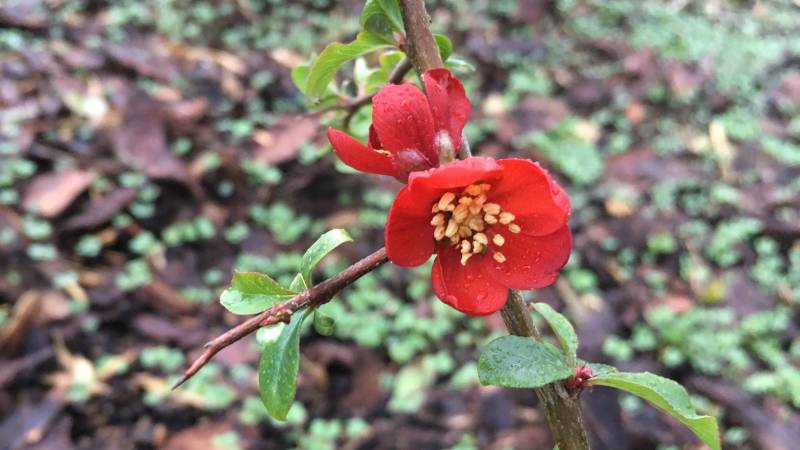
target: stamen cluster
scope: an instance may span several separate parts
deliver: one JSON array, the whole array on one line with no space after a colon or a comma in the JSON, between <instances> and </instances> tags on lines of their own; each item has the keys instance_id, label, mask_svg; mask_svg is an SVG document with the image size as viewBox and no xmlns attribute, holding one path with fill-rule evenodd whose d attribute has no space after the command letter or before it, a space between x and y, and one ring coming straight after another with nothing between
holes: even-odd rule
<instances>
[{"instance_id":1,"label":"stamen cluster","mask_svg":"<svg viewBox=\"0 0 800 450\"><path fill-rule=\"evenodd\" d=\"M434 214L430 223L434 228L434 239L439 242L447 238L461 253L461 264L465 265L471 256L475 254L484 254L490 250L495 261L502 263L506 261L506 257L497 249L505 244L505 238L497 231L497 227L490 228L488 225L500 224L506 226L511 233L520 233L521 227L513 222L516 217L510 212L504 211L499 204L487 201L487 194L492 188L491 184L485 183L475 183L468 186L459 194L452 192L446 192L433 204L431 212Z\"/></svg>"}]
</instances>

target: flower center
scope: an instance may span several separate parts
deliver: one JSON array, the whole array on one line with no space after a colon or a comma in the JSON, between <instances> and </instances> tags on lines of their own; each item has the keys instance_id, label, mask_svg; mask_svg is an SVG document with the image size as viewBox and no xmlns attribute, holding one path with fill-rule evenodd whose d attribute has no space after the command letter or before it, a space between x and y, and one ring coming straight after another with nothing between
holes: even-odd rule
<instances>
[{"instance_id":1,"label":"flower center","mask_svg":"<svg viewBox=\"0 0 800 450\"><path fill-rule=\"evenodd\" d=\"M498 224L504 226L512 233L520 233L521 227L514 223L515 216L510 212L503 210L499 204L487 201L487 194L493 187L487 183L476 183L468 186L459 194L452 192L445 192L432 207L433 216L430 223L434 228L434 239L438 241L449 240L452 245L461 252L461 264L465 265L471 256L491 252L495 261L502 263L506 261L506 257L499 250L505 243L505 237L499 232L500 226L489 229L488 225Z\"/></svg>"}]
</instances>

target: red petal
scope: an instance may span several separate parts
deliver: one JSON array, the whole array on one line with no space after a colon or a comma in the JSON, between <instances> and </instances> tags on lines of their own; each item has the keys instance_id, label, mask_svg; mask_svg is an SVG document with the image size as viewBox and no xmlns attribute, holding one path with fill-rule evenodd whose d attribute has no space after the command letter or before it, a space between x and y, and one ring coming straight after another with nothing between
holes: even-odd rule
<instances>
[{"instance_id":1,"label":"red petal","mask_svg":"<svg viewBox=\"0 0 800 450\"><path fill-rule=\"evenodd\" d=\"M461 254L453 247L449 245L439 245L438 254L432 268L432 285L435 293L443 302L462 312L470 315L479 316L491 314L502 308L507 300L508 288L493 279L486 271L484 260L487 255L474 255L464 266L460 262Z\"/></svg>"},{"instance_id":2,"label":"red petal","mask_svg":"<svg viewBox=\"0 0 800 450\"><path fill-rule=\"evenodd\" d=\"M438 68L425 72L423 79L433 119L435 129L437 134L443 130L447 131L455 150L460 149L462 142L462 130L469 117L471 104L465 93L462 83L446 69Z\"/></svg>"},{"instance_id":3,"label":"red petal","mask_svg":"<svg viewBox=\"0 0 800 450\"><path fill-rule=\"evenodd\" d=\"M429 160L430 166L438 166L438 155L434 147L434 132L433 121L426 97L420 90L410 84L390 84L383 87L375 96L373 100L373 125L381 144L392 153L407 149L414 149L419 151Z\"/></svg>"},{"instance_id":4,"label":"red petal","mask_svg":"<svg viewBox=\"0 0 800 450\"><path fill-rule=\"evenodd\" d=\"M493 158L479 157L474 157L463 160L459 160L430 170L411 173L409 180L409 185L412 190L444 190L464 187L476 181L487 181L498 180L502 175L502 168Z\"/></svg>"},{"instance_id":5,"label":"red petal","mask_svg":"<svg viewBox=\"0 0 800 450\"><path fill-rule=\"evenodd\" d=\"M430 225L431 215L430 208L434 199L418 201L410 192L408 186L404 186L399 192L389 212L385 232L385 241L388 257L394 264L405 267L413 267L425 263L433 253L434 249L433 226Z\"/></svg>"},{"instance_id":6,"label":"red petal","mask_svg":"<svg viewBox=\"0 0 800 450\"><path fill-rule=\"evenodd\" d=\"M504 168L502 180L489 192L490 200L518 217L515 221L521 228L523 233L533 236L540 236L550 234L564 226L570 214L569 198L544 169L532 161L523 159L506 159L497 162Z\"/></svg>"},{"instance_id":7,"label":"red petal","mask_svg":"<svg viewBox=\"0 0 800 450\"><path fill-rule=\"evenodd\" d=\"M357 140L342 131L330 128L328 130L328 138L335 152L344 163L353 168L360 171L369 173L394 176L395 173L389 156L378 152L362 144Z\"/></svg>"},{"instance_id":8,"label":"red petal","mask_svg":"<svg viewBox=\"0 0 800 450\"><path fill-rule=\"evenodd\" d=\"M383 148L378 138L377 133L373 125L370 125L369 132L368 143L369 141L369 146L374 149L381 149Z\"/></svg>"},{"instance_id":9,"label":"red petal","mask_svg":"<svg viewBox=\"0 0 800 450\"><path fill-rule=\"evenodd\" d=\"M552 284L556 279L560 270L568 261L572 245L572 237L569 228L565 225L553 233L542 236L530 236L520 233L510 233L504 225L493 225L492 230L503 235L505 242L502 248L492 245L490 251L500 251L506 258L505 262L499 263L493 259L487 266L492 277L497 281L512 289L538 289Z\"/></svg>"}]
</instances>

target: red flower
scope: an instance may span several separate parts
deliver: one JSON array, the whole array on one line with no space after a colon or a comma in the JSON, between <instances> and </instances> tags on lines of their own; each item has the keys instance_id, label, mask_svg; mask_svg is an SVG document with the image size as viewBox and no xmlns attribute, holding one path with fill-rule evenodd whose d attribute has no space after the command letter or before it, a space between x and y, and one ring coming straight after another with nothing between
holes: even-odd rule
<instances>
[{"instance_id":1,"label":"red flower","mask_svg":"<svg viewBox=\"0 0 800 450\"><path fill-rule=\"evenodd\" d=\"M332 128L328 129L328 137L334 150L342 161L351 167L363 172L393 176L404 183L411 172L438 167L440 151L455 154L462 146L462 129L467 120L471 106L460 81L446 69L439 68L426 71L423 78L427 96L412 84L390 84L383 87L373 98L373 121L369 135L369 147L343 132Z\"/></svg>"},{"instance_id":2,"label":"red flower","mask_svg":"<svg viewBox=\"0 0 800 450\"><path fill-rule=\"evenodd\" d=\"M410 175L406 186L400 190L390 210L385 235L388 256L394 264L409 267L424 264L435 251L437 255L432 271L432 282L435 293L443 301L458 310L471 315L486 315L499 310L505 303L509 289L528 289L541 288L552 284L569 257L573 239L566 222L570 213L569 200L565 193L538 164L522 159L495 160L483 157L473 157Z\"/></svg>"}]
</instances>

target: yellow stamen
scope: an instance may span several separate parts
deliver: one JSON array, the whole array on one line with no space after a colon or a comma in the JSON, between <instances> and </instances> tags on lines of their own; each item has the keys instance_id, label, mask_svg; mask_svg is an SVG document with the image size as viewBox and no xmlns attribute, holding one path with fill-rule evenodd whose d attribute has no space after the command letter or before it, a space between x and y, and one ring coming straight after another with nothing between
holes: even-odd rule
<instances>
[{"instance_id":1,"label":"yellow stamen","mask_svg":"<svg viewBox=\"0 0 800 450\"><path fill-rule=\"evenodd\" d=\"M468 223L468 227L472 230L477 231L479 232L484 230L485 229L485 225L483 221L479 218L472 218Z\"/></svg>"},{"instance_id":2,"label":"yellow stamen","mask_svg":"<svg viewBox=\"0 0 800 450\"><path fill-rule=\"evenodd\" d=\"M438 206L440 210L447 210L447 208L450 204L455 198L455 194L451 192L445 192L447 193L443 194L438 203Z\"/></svg>"},{"instance_id":3,"label":"yellow stamen","mask_svg":"<svg viewBox=\"0 0 800 450\"><path fill-rule=\"evenodd\" d=\"M455 209L453 213L453 218L459 223L463 222L467 217L469 213L467 206L463 204L459 204Z\"/></svg>"},{"instance_id":4,"label":"yellow stamen","mask_svg":"<svg viewBox=\"0 0 800 450\"><path fill-rule=\"evenodd\" d=\"M437 213L433 218L430 223L431 225L436 226L437 226L445 224L445 217L443 213Z\"/></svg>"},{"instance_id":5,"label":"yellow stamen","mask_svg":"<svg viewBox=\"0 0 800 450\"><path fill-rule=\"evenodd\" d=\"M499 263L502 263L506 261L506 257L501 253L500 252L496 252L493 254L493 258Z\"/></svg>"},{"instance_id":6,"label":"yellow stamen","mask_svg":"<svg viewBox=\"0 0 800 450\"><path fill-rule=\"evenodd\" d=\"M483 219L484 219L485 222L489 224L496 224L498 221L497 216L492 215L488 214L485 214Z\"/></svg>"},{"instance_id":7,"label":"yellow stamen","mask_svg":"<svg viewBox=\"0 0 800 450\"><path fill-rule=\"evenodd\" d=\"M472 196L476 196L480 195L483 191L482 186L478 185L473 184L473 185L468 186L465 190L466 193Z\"/></svg>"},{"instance_id":8,"label":"yellow stamen","mask_svg":"<svg viewBox=\"0 0 800 450\"><path fill-rule=\"evenodd\" d=\"M483 211L489 215L496 215L500 214L501 210L501 206L495 203L487 203L483 205Z\"/></svg>"},{"instance_id":9,"label":"yellow stamen","mask_svg":"<svg viewBox=\"0 0 800 450\"><path fill-rule=\"evenodd\" d=\"M520 233L521 229L519 225L513 223L508 226L509 231L510 231L513 233Z\"/></svg>"},{"instance_id":10,"label":"yellow stamen","mask_svg":"<svg viewBox=\"0 0 800 450\"><path fill-rule=\"evenodd\" d=\"M478 242L484 245L488 245L488 239L486 235L487 234L482 233L478 232L480 233L476 233L473 237L474 241Z\"/></svg>"},{"instance_id":11,"label":"yellow stamen","mask_svg":"<svg viewBox=\"0 0 800 450\"><path fill-rule=\"evenodd\" d=\"M434 231L434 239L438 241L442 239L445 235L445 227L444 225L440 225L436 227Z\"/></svg>"},{"instance_id":12,"label":"yellow stamen","mask_svg":"<svg viewBox=\"0 0 800 450\"><path fill-rule=\"evenodd\" d=\"M495 245L499 246L503 246L505 242L505 240L503 236L499 234L495 234L492 240Z\"/></svg>"},{"instance_id":13,"label":"yellow stamen","mask_svg":"<svg viewBox=\"0 0 800 450\"><path fill-rule=\"evenodd\" d=\"M451 237L455 236L458 230L458 225L455 220L451 219L450 219L448 223L444 233L446 237Z\"/></svg>"},{"instance_id":14,"label":"yellow stamen","mask_svg":"<svg viewBox=\"0 0 800 450\"><path fill-rule=\"evenodd\" d=\"M499 216L499 222L502 224L506 225L511 223L515 218L514 214L513 214L509 212L501 212Z\"/></svg>"},{"instance_id":15,"label":"yellow stamen","mask_svg":"<svg viewBox=\"0 0 800 450\"><path fill-rule=\"evenodd\" d=\"M461 262L461 265L466 266L466 264L468 260L473 254L472 253L468 253L466 254L462 254L460 262Z\"/></svg>"}]
</instances>

